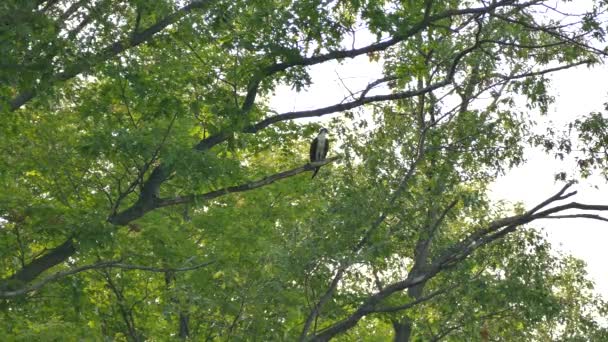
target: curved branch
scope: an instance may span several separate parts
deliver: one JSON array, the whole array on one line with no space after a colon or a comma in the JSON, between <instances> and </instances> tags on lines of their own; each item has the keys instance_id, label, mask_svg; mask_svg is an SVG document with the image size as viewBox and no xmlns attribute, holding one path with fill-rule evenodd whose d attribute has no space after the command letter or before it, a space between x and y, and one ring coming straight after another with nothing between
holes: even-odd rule
<instances>
[{"instance_id":1,"label":"curved branch","mask_svg":"<svg viewBox=\"0 0 608 342\"><path fill-rule=\"evenodd\" d=\"M375 52L383 51L413 36L423 30L434 22L455 16L472 15L480 15L492 12L501 7L515 5L513 0L501 0L484 7L448 10L432 16L429 7L421 21L414 25L406 32L381 42L375 43L356 49L332 51L321 55L306 57L296 56L285 62L275 63L264 68L255 75L250 80L245 100L241 108L241 112L246 112L253 106L258 91L259 85L263 79L296 66L312 66L329 61L355 57ZM371 83L356 101L331 106L315 110L286 113L267 118L258 123L245 128L242 132L249 133L254 133L277 122L300 118L320 116L351 109L369 103L407 98L423 94L448 84L449 80L444 84L437 84L432 88L380 96L365 97L368 91L377 84ZM196 145L195 149L200 151L208 149L228 139L230 134L222 132L202 140ZM390 78L379 80L381 84Z\"/></svg>"},{"instance_id":2,"label":"curved branch","mask_svg":"<svg viewBox=\"0 0 608 342\"><path fill-rule=\"evenodd\" d=\"M288 120L311 117L322 116L355 108L370 103L380 102L410 98L416 96L423 95L445 86L451 83L455 75L458 64L460 60L480 46L480 42L476 41L472 46L462 51L455 56L453 62L447 75L443 80L419 89L398 92L390 94L361 97L357 99L346 103L342 103L312 110L289 112L276 115L267 118L255 124L244 129L244 133L254 133L275 123Z\"/></svg>"},{"instance_id":3,"label":"curved branch","mask_svg":"<svg viewBox=\"0 0 608 342\"><path fill-rule=\"evenodd\" d=\"M255 133L275 123L292 119L325 115L351 109L369 103L401 99L422 95L450 84L454 78L459 63L464 57L478 48L481 44L479 37L481 30L481 22L478 22L478 30L475 37L475 44L461 51L454 56L447 74L443 80L419 89L384 95L362 97L354 101L308 111L290 112L272 116L243 129L243 133ZM164 206L190 202L194 200L195 195L161 200L156 197L159 187L167 179L168 171L161 165L155 168L144 185L138 201L130 207L122 212L111 216L108 220L112 224L123 225L142 216L149 211ZM230 138L230 132L221 132L199 142L194 148L199 151L206 150ZM204 195L213 198L225 194L226 188ZM304 169L292 174L288 173L278 178L279 179L295 175L309 169ZM245 110L253 103L247 99L241 110ZM244 191L249 189L239 190L235 188L233 192Z\"/></svg>"},{"instance_id":4,"label":"curved branch","mask_svg":"<svg viewBox=\"0 0 608 342\"><path fill-rule=\"evenodd\" d=\"M162 207L186 203L190 202L196 199L207 200L225 195L231 193L248 191L268 185L282 179L294 176L302 172L315 170L314 168L328 164L341 158L337 156L321 161L307 164L303 166L269 176L259 180L206 193L199 195L194 195L165 199L158 199L153 193L147 194L145 200L140 200L134 205L122 212L109 218L108 222L118 225L125 225L152 210ZM3 281L6 282L15 281L27 283L33 280L45 271L66 260L76 252L72 239L68 240L48 253L36 259L24 267L9 278ZM42 284L38 283L27 288L32 290L20 290L9 292L5 295L0 292L0 297L5 296L15 296L37 289L47 283L65 275L60 274L46 278ZM92 266L82 266L85 267L78 272L92 268ZM124 264L119 267L128 268ZM70 274L77 273L72 271ZM152 268L146 269L152 271Z\"/></svg>"},{"instance_id":5,"label":"curved branch","mask_svg":"<svg viewBox=\"0 0 608 342\"><path fill-rule=\"evenodd\" d=\"M247 132L255 132L275 122L301 117L325 115L336 111L350 109L349 106L356 107L366 103L398 99L416 96L425 94L451 83L456 73L457 66L460 60L480 46L479 36L483 25L478 21L478 29L475 35L475 43L471 46L463 50L456 54L453 60L448 73L444 80L416 90L402 92L386 95L380 95L360 98L351 102L332 106L310 111L286 113L277 115L269 118L253 126L252 130ZM332 296L348 265L348 264L341 266L334 277L328 289L308 316L301 333L300 340L305 340L309 329L313 321L318 315L322 305ZM366 243L373 231L386 217L387 213L382 213L353 250L355 252L359 251ZM400 193L404 190L408 180L418 162L422 157L424 151L420 150L416 161L412 166L399 188L393 195L390 201L391 205L397 199ZM360 315L355 321L346 323L345 329L349 328L351 323L354 325L357 321L367 313L368 307L366 306L360 313L358 309ZM411 281L415 283L410 286L423 282L416 277ZM419 148L423 147L424 133Z\"/></svg>"},{"instance_id":6,"label":"curved branch","mask_svg":"<svg viewBox=\"0 0 608 342\"><path fill-rule=\"evenodd\" d=\"M431 23L455 16L470 15L475 15L493 12L498 8L508 6L515 6L514 0L501 0L484 7L447 10L435 15L426 15L421 21L414 25L405 33L391 38L385 41L373 44L357 49L333 51L325 54L309 57L296 57L286 62L276 63L262 69L249 83L248 90L245 101L242 107L246 109L251 108L255 100L260 82L267 77L295 66L309 66L319 64L327 61L347 58L351 58L373 52L382 51L405 40L429 26ZM128 38L112 43L100 51L83 56L74 63L66 67L65 71L52 75L49 80L50 84L68 80L80 74L89 70L94 66L147 41L168 26L178 21L193 10L202 8L214 1L192 0L191 2L168 15L146 29L132 35ZM10 102L10 110L15 111L35 97L37 89L32 88L19 92Z\"/></svg>"},{"instance_id":7,"label":"curved branch","mask_svg":"<svg viewBox=\"0 0 608 342\"><path fill-rule=\"evenodd\" d=\"M23 295L40 289L47 284L53 281L88 270L106 268L118 268L128 270L139 270L151 272L165 273L168 272L183 272L198 269L210 265L216 261L209 261L196 265L187 267L175 268L160 268L148 266L125 264L118 261L106 261L104 262L99 262L94 264L86 265L55 273L54 274L35 283L17 290L5 291L0 291L0 298L8 298Z\"/></svg>"},{"instance_id":8,"label":"curved branch","mask_svg":"<svg viewBox=\"0 0 608 342\"><path fill-rule=\"evenodd\" d=\"M329 52L325 54L309 57L297 57L287 62L277 63L266 68L264 72L264 76L268 76L295 66L310 66L322 63L331 60L335 60L349 58L353 58L358 56L375 52L383 51L411 37L420 32L434 22L455 16L472 15L479 15L494 12L497 8L514 5L515 0L502 0L483 7L479 7L447 10L441 13L433 15L429 14L431 9L427 7L426 12L422 20L411 27L408 31L390 38L382 42L375 43L364 47L348 50L338 50Z\"/></svg>"}]
</instances>

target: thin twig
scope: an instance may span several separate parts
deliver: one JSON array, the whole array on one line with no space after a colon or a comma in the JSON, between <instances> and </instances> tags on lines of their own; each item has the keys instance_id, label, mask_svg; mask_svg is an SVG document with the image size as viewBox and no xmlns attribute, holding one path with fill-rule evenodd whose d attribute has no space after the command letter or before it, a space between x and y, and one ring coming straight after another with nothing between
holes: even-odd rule
<instances>
[{"instance_id":1,"label":"thin twig","mask_svg":"<svg viewBox=\"0 0 608 342\"><path fill-rule=\"evenodd\" d=\"M0 298L5 298L14 297L26 294L30 292L38 290L50 282L85 271L95 269L117 268L129 270L139 270L151 272L158 272L162 273L169 272L183 272L198 269L210 265L216 261L209 261L192 266L176 268L161 268L149 266L125 264L120 261L106 261L82 266L63 271L58 272L35 283L17 290L4 291L0 291Z\"/></svg>"}]
</instances>

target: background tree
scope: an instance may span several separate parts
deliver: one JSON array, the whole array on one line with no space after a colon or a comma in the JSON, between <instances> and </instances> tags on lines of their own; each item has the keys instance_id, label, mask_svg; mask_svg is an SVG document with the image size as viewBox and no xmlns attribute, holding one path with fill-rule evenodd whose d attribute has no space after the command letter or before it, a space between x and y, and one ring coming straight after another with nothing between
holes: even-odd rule
<instances>
[{"instance_id":1,"label":"background tree","mask_svg":"<svg viewBox=\"0 0 608 342\"><path fill-rule=\"evenodd\" d=\"M593 293L580 260L552 253L547 242L535 230L523 227L541 219L574 217L607 220L595 211L608 211L608 205L571 203L573 180L605 169L605 118L598 112L573 122L570 135L532 133L530 128L552 103L548 74L569 68L599 64L605 57L603 17L606 3L599 0L582 13L568 13L561 2L532 1L154 1L8 1L1 4L1 139L0 258L3 335L28 340L34 336L129 340L136 341L173 336L198 340L307 340L392 338L396 340L529 339L548 340L605 339L608 332L600 323L607 305ZM503 171L524 162L524 148L539 144L552 153L567 155L575 144L584 144L577 175L558 174L562 188L532 209L491 202L486 196L489 184ZM278 86L306 89L312 82L310 67L366 55L370 63L383 63L383 74L375 81L326 107L277 113L268 104ZM320 117L337 113L327 122L336 141L332 159L306 165L307 145L320 123L303 124L298 119ZM327 164L313 183L302 173ZM363 30L377 38L366 46L356 42Z\"/></svg>"}]
</instances>

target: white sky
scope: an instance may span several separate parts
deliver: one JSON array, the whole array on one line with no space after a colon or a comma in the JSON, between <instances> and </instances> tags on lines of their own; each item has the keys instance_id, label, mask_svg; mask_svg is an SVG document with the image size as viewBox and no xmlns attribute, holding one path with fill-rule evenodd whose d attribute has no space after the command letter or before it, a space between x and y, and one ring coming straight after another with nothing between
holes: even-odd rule
<instances>
[{"instance_id":1,"label":"white sky","mask_svg":"<svg viewBox=\"0 0 608 342\"><path fill-rule=\"evenodd\" d=\"M532 225L544 228L553 247L569 253L586 262L588 272L596 284L596 290L608 299L608 270L606 266L608 251L606 244L608 240L608 223L586 219L539 220ZM582 67L553 74L553 92L556 96L556 101L551 110L548 119L552 120L556 127L564 127L576 118L593 111L604 112L603 103L608 101L608 66L604 65L593 69ZM573 164L565 164L537 150L528 149L527 154L528 162L500 178L492 187L492 198L523 202L529 208L559 190L560 185L555 183L553 176L558 169L573 170ZM600 177L593 177L573 186L578 193L572 200L583 203L608 204L608 184Z\"/></svg>"},{"instance_id":2,"label":"white sky","mask_svg":"<svg viewBox=\"0 0 608 342\"><path fill-rule=\"evenodd\" d=\"M347 60L341 64L333 62L310 68L313 84L307 91L297 93L288 87L279 87L271 101L271 107L280 113L288 111L311 109L333 104L350 94L346 87L352 91L362 90L369 82L378 78L382 69L379 64L370 63L366 55ZM605 265L608 254L606 243L608 239L608 223L586 219L555 219L534 222L533 226L544 229L554 249L563 251L585 261L590 278L596 283L596 291L608 299L608 270ZM553 80L551 94L557 98L547 118L559 129L576 118L593 111L603 111L603 103L608 101L608 66L600 66L590 70L586 66L559 72L552 76ZM554 181L556 170L573 170L573 165L567 165L537 150L529 149L526 153L527 163L510 171L493 184L490 197L495 200L503 199L512 202L523 202L528 209L557 192L563 184L559 184ZM572 200L583 203L608 204L608 186L604 180L598 177L573 185L572 189L579 192ZM357 35L357 45L368 43ZM299 121L317 121L317 118ZM322 121L326 121L329 116L324 116Z\"/></svg>"}]
</instances>

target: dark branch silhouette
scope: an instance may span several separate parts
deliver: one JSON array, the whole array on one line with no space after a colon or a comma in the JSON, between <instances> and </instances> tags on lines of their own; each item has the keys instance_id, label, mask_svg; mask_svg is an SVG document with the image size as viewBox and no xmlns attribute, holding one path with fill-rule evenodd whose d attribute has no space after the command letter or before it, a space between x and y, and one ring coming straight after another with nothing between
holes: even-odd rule
<instances>
[{"instance_id":1,"label":"dark branch silhouette","mask_svg":"<svg viewBox=\"0 0 608 342\"><path fill-rule=\"evenodd\" d=\"M158 198L155 193L146 193L145 198L140 197L136 204L121 212L109 218L108 222L118 225L125 225L150 211L158 208L181 204L189 203L195 200L208 200L232 193L248 191L256 189L273 183L279 180L291 177L306 171L312 171L315 167L322 166L340 159L340 157L333 157L322 161L311 163L286 171L271 175L259 180L208 192L203 194L182 196L171 198Z\"/></svg>"},{"instance_id":2,"label":"dark branch silhouette","mask_svg":"<svg viewBox=\"0 0 608 342\"><path fill-rule=\"evenodd\" d=\"M361 318L380 309L379 304L386 298L394 293L407 289L427 281L443 270L453 267L460 261L471 255L474 251L495 241L514 231L523 225L539 219L550 218L560 218L552 215L571 209L599 211L608 211L608 205L592 205L573 202L548 208L550 204L572 197L576 192L565 193L574 183L568 183L554 195L522 214L498 219L471 233L459 242L454 244L437 257L423 273L418 274L410 273L406 279L392 283L370 296L351 314L346 318L330 325L316 335L309 338L316 341L325 341L355 326ZM598 215L578 214L573 215L582 215L586 218L604 221L607 219ZM569 218L573 216L568 215L564 218Z\"/></svg>"}]
</instances>

